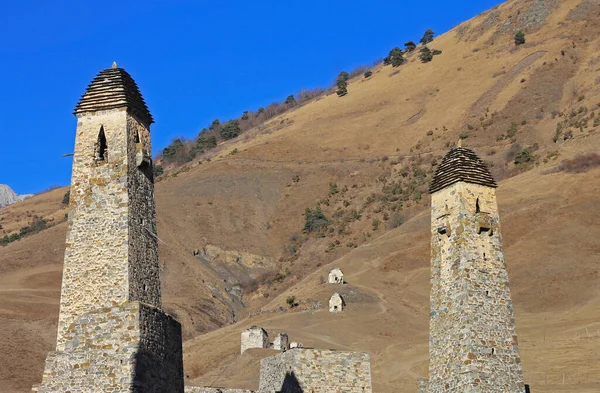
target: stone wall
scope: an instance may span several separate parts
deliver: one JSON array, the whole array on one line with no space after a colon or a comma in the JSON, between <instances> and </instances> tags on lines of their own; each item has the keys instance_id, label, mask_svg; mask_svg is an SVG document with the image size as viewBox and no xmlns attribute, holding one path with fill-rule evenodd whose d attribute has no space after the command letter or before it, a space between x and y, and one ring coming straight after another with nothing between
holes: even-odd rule
<instances>
[{"instance_id":1,"label":"stone wall","mask_svg":"<svg viewBox=\"0 0 600 393\"><path fill-rule=\"evenodd\" d=\"M118 306L98 310L80 317L64 332L64 351L52 352L48 355L41 384L35 387L34 391L41 393L67 392L90 393L104 392L119 393L133 392L156 393L164 392L183 393L183 361L181 345L181 328L178 322L158 309L137 302L133 302Z\"/></svg>"},{"instance_id":2,"label":"stone wall","mask_svg":"<svg viewBox=\"0 0 600 393\"><path fill-rule=\"evenodd\" d=\"M130 300L138 300L160 308L160 284L157 259L156 230L152 181L136 166L136 151L138 134L144 150L150 151L149 131L125 110L116 109L89 115L80 115L78 119L71 184L69 222L65 250L57 343L57 350L64 348L63 334L77 317L98 309L115 306ZM103 160L98 160L95 153L101 129L106 137L107 151Z\"/></svg>"},{"instance_id":3,"label":"stone wall","mask_svg":"<svg viewBox=\"0 0 600 393\"><path fill-rule=\"evenodd\" d=\"M208 387L186 386L185 389L185 393L256 393L251 390L241 389L219 388Z\"/></svg>"},{"instance_id":4,"label":"stone wall","mask_svg":"<svg viewBox=\"0 0 600 393\"><path fill-rule=\"evenodd\" d=\"M153 175L149 129L145 128L134 116L127 116L128 135L128 181L129 225L128 236L129 253L128 257L129 269L129 300L137 300L160 307L161 302L158 252L158 246L155 209Z\"/></svg>"},{"instance_id":5,"label":"stone wall","mask_svg":"<svg viewBox=\"0 0 600 393\"><path fill-rule=\"evenodd\" d=\"M305 349L295 348L271 357L261 359L259 393L273 393L277 392L286 393L306 392L315 393L372 393L371 378L370 355L366 353L315 349Z\"/></svg>"},{"instance_id":6,"label":"stone wall","mask_svg":"<svg viewBox=\"0 0 600 393\"><path fill-rule=\"evenodd\" d=\"M524 391L523 378L507 271L503 253L500 223L494 188L462 182L458 182L432 194L431 227L431 275L429 367L428 393L446 393L471 391L497 393Z\"/></svg>"}]
</instances>

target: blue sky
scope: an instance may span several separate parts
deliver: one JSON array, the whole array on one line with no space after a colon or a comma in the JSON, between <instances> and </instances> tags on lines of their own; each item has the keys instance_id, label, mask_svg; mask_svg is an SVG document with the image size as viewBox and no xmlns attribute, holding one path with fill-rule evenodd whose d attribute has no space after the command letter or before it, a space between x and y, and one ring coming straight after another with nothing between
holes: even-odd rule
<instances>
[{"instance_id":1,"label":"blue sky","mask_svg":"<svg viewBox=\"0 0 600 393\"><path fill-rule=\"evenodd\" d=\"M0 184L9 184L18 194L39 192L53 185L69 185L72 159L60 156L73 150L76 122L72 110L91 79L114 61L129 72L137 82L155 119L151 132L155 154L177 136L193 137L214 118L225 119L237 117L245 110L253 110L305 88L325 87L330 84L338 73L385 56L390 49L410 39L418 41L427 28L433 29L437 35L497 4L498 0L456 1L429 1L425 8L422 2L382 1L209 1L64 1L20 0L3 2L0 20Z\"/></svg>"}]
</instances>

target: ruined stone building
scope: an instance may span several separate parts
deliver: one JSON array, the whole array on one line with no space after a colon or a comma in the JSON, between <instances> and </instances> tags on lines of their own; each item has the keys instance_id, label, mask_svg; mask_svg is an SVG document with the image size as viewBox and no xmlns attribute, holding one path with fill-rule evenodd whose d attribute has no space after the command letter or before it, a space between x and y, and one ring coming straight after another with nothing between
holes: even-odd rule
<instances>
[{"instance_id":1,"label":"ruined stone building","mask_svg":"<svg viewBox=\"0 0 600 393\"><path fill-rule=\"evenodd\" d=\"M287 350L289 347L288 339L288 335L284 333L281 333L277 334L273 342L273 349L283 351Z\"/></svg>"},{"instance_id":2,"label":"ruined stone building","mask_svg":"<svg viewBox=\"0 0 600 393\"><path fill-rule=\"evenodd\" d=\"M47 356L42 382L32 390L39 393L64 392L82 393L167 392L180 393L184 392L181 332L180 324L162 311L157 244L153 172L151 156L150 129L153 119L134 80L125 70L115 65L102 71L91 82L75 109L77 125L70 195L70 208L63 273L56 349Z\"/></svg>"},{"instance_id":3,"label":"ruined stone building","mask_svg":"<svg viewBox=\"0 0 600 393\"><path fill-rule=\"evenodd\" d=\"M338 293L334 293L331 297L329 301L329 312L341 312L345 306L345 304L344 300L340 294Z\"/></svg>"},{"instance_id":4,"label":"ruined stone building","mask_svg":"<svg viewBox=\"0 0 600 393\"><path fill-rule=\"evenodd\" d=\"M459 146L453 149L444 157L430 185L431 201L431 278L429 354L429 380L420 382L419 391L430 393L474 392L497 393L521 393L525 391L507 271L503 253L501 228L495 192L497 185L484 163L470 150Z\"/></svg>"},{"instance_id":5,"label":"ruined stone building","mask_svg":"<svg viewBox=\"0 0 600 393\"><path fill-rule=\"evenodd\" d=\"M261 360L260 371L259 393L297 393L301 392L312 393L372 393L370 358L369 353L340 351L320 349L296 348Z\"/></svg>"},{"instance_id":6,"label":"ruined stone building","mask_svg":"<svg viewBox=\"0 0 600 393\"><path fill-rule=\"evenodd\" d=\"M343 273L340 268L334 268L329 272L328 279L328 283L333 284L344 284Z\"/></svg>"},{"instance_id":7,"label":"ruined stone building","mask_svg":"<svg viewBox=\"0 0 600 393\"><path fill-rule=\"evenodd\" d=\"M254 348L269 348L269 338L267 333L262 327L252 326L241 333L241 353L244 353L247 349Z\"/></svg>"}]
</instances>

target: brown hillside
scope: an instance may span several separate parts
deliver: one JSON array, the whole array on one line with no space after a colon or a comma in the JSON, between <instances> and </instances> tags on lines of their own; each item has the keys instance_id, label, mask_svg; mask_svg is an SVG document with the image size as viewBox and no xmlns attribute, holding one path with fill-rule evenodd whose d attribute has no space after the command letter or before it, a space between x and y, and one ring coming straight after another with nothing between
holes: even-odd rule
<instances>
[{"instance_id":1,"label":"brown hillside","mask_svg":"<svg viewBox=\"0 0 600 393\"><path fill-rule=\"evenodd\" d=\"M429 46L444 52L424 65L416 52L407 56L409 62L397 68L377 66L370 78L351 79L346 97L329 94L286 113L218 148L214 153L165 176L156 184L163 290L166 309L183 323L185 340L184 351L187 383L237 387L257 387L258 360L271 351L253 351L239 356L239 333L252 323L274 332L283 331L308 346L371 352L375 392L414 392L416 376L426 376L429 280L429 222L427 184L437 161L460 137L488 163L499 181L498 198L525 376L535 392L600 392L600 247L599 168L577 174L550 171L562 160L600 149L600 7L597 0L533 1L510 1L437 37ZM0 248L0 392L27 392L41 377L45 355L53 347L57 322L66 209L61 206L64 188L0 209L0 223L7 234L20 230L36 215L57 225ZM254 310L277 310L290 295L303 302L301 309L327 300L333 289L319 280L333 266L343 268L348 284L341 290L349 304L346 312L334 316L323 310L266 313L249 317ZM320 204L330 223L331 231L303 235L304 210ZM536 161L515 166L513 157L527 147ZM525 30L527 43L516 48L512 37L518 28ZM396 229L392 223L397 217L406 221Z\"/></svg>"}]
</instances>

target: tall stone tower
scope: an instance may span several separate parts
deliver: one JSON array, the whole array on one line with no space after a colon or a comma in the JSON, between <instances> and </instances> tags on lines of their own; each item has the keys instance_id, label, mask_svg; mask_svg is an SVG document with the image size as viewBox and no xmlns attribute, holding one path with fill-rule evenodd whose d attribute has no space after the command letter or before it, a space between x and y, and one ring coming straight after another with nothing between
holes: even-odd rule
<instances>
[{"instance_id":1,"label":"tall stone tower","mask_svg":"<svg viewBox=\"0 0 600 393\"><path fill-rule=\"evenodd\" d=\"M113 64L112 68L101 71L93 80L75 108L77 126L70 196L70 209L63 274L56 351L48 355L42 383L33 390L39 392L183 392L181 325L161 310L161 303L153 177L149 126L154 121L136 84L127 72Z\"/></svg>"},{"instance_id":2,"label":"tall stone tower","mask_svg":"<svg viewBox=\"0 0 600 393\"><path fill-rule=\"evenodd\" d=\"M484 163L470 150L459 146L453 149L444 157L430 185L432 201L431 216L431 295L430 299L429 380L421 384L420 391L431 393L471 392L492 393L521 393L525 391L508 278L503 252L499 217L495 193L496 183Z\"/></svg>"}]
</instances>

